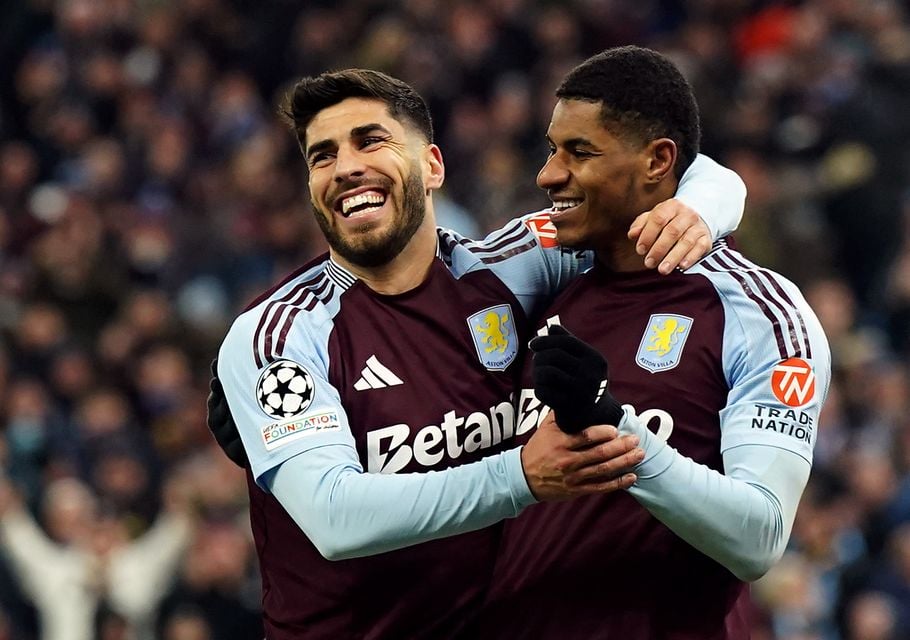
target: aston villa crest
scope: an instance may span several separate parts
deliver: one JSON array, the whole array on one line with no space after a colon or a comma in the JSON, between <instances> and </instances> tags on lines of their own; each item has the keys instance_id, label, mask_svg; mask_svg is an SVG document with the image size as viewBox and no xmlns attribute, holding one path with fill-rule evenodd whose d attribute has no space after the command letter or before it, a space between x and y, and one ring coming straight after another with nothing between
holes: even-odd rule
<instances>
[{"instance_id":1,"label":"aston villa crest","mask_svg":"<svg viewBox=\"0 0 910 640\"><path fill-rule=\"evenodd\" d=\"M652 314L644 333L636 355L636 364L652 373L673 369L679 364L684 346L693 324L693 319L685 316L674 314Z\"/></svg>"},{"instance_id":2,"label":"aston villa crest","mask_svg":"<svg viewBox=\"0 0 910 640\"><path fill-rule=\"evenodd\" d=\"M480 361L488 370L503 371L513 362L518 352L518 338L510 305L504 304L487 308L469 317L467 323Z\"/></svg>"}]
</instances>

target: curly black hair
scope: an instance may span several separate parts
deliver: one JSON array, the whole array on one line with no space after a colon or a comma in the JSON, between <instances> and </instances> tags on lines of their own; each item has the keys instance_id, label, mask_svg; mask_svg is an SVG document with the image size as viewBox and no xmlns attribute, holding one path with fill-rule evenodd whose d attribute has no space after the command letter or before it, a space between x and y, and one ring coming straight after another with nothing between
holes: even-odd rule
<instances>
[{"instance_id":1,"label":"curly black hair","mask_svg":"<svg viewBox=\"0 0 910 640\"><path fill-rule=\"evenodd\" d=\"M325 72L316 76L305 77L298 81L286 96L280 111L295 133L301 147L305 146L306 129L314 117L321 111L351 97L373 98L383 102L387 105L389 113L398 120L411 125L429 142L433 142L433 126L428 106L416 90L405 82L378 71L366 69L348 69L339 71Z\"/></svg>"},{"instance_id":2,"label":"curly black hair","mask_svg":"<svg viewBox=\"0 0 910 640\"><path fill-rule=\"evenodd\" d=\"M698 108L691 87L676 66L661 54L653 50L636 46L624 46L606 50L593 56L574 68L557 89L556 96L561 99L571 99L602 103L601 117L606 128L615 135L634 142L645 143L661 137L671 138L677 144L678 158L675 168L675 176L679 179L698 153L701 137Z\"/></svg>"}]
</instances>

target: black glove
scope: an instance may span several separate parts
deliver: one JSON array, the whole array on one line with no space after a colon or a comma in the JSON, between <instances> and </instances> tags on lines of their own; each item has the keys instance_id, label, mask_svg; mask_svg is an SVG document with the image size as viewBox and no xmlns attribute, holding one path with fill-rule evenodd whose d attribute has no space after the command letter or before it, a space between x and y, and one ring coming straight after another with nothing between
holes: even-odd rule
<instances>
[{"instance_id":1,"label":"black glove","mask_svg":"<svg viewBox=\"0 0 910 640\"><path fill-rule=\"evenodd\" d=\"M228 406L221 382L217 376L217 357L211 363L212 378L210 382L210 393L207 399L207 425L218 444L230 460L240 467L245 469L249 467L249 461L232 415Z\"/></svg>"},{"instance_id":2,"label":"black glove","mask_svg":"<svg viewBox=\"0 0 910 640\"><path fill-rule=\"evenodd\" d=\"M565 433L577 433L591 425L600 424L618 425L623 415L622 407L609 391L608 385L600 394L601 384L608 379L608 365L606 359L594 348L576 337L559 325L549 326L549 335L536 337L528 344L533 354L533 383L536 396L554 411L557 424Z\"/></svg>"}]
</instances>

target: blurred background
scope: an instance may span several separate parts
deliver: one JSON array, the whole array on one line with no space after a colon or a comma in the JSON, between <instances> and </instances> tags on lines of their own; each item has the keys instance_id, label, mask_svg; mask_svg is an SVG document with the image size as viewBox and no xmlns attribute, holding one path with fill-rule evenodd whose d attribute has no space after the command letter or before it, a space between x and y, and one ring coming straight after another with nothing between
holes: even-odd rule
<instances>
[{"instance_id":1,"label":"blurred background","mask_svg":"<svg viewBox=\"0 0 910 640\"><path fill-rule=\"evenodd\" d=\"M737 242L747 255L800 283L823 323L834 351L834 380L818 431L814 469L785 559L756 585L756 640L896 640L910 637L910 4L905 0L579 0L564 2L521 0L328 0L4 0L0 5L0 458L7 480L0 485L0 639L259 640L259 584L249 529L244 476L214 447L204 423L209 363L231 320L253 296L325 248L307 204L304 169L293 137L276 118L276 104L295 78L333 68L362 66L384 70L413 84L429 102L449 172L437 206L442 223L471 235L484 234L511 217L547 204L533 179L546 154L544 139L556 84L570 67L605 47L632 43L654 47L671 56L693 84L702 110L705 152L740 173L750 192Z\"/></svg>"}]
</instances>

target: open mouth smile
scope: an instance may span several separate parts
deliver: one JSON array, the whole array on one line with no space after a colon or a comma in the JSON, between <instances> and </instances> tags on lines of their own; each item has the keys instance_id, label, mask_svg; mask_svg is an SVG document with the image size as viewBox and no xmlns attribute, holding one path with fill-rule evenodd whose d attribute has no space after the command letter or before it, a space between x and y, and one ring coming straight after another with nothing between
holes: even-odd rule
<instances>
[{"instance_id":1,"label":"open mouth smile","mask_svg":"<svg viewBox=\"0 0 910 640\"><path fill-rule=\"evenodd\" d=\"M553 198L550 214L551 219L558 219L568 214L584 202L584 198Z\"/></svg>"},{"instance_id":2,"label":"open mouth smile","mask_svg":"<svg viewBox=\"0 0 910 640\"><path fill-rule=\"evenodd\" d=\"M346 219L353 219L365 216L379 210L386 202L388 195L384 190L373 187L363 187L344 194L335 199L333 210Z\"/></svg>"}]
</instances>

